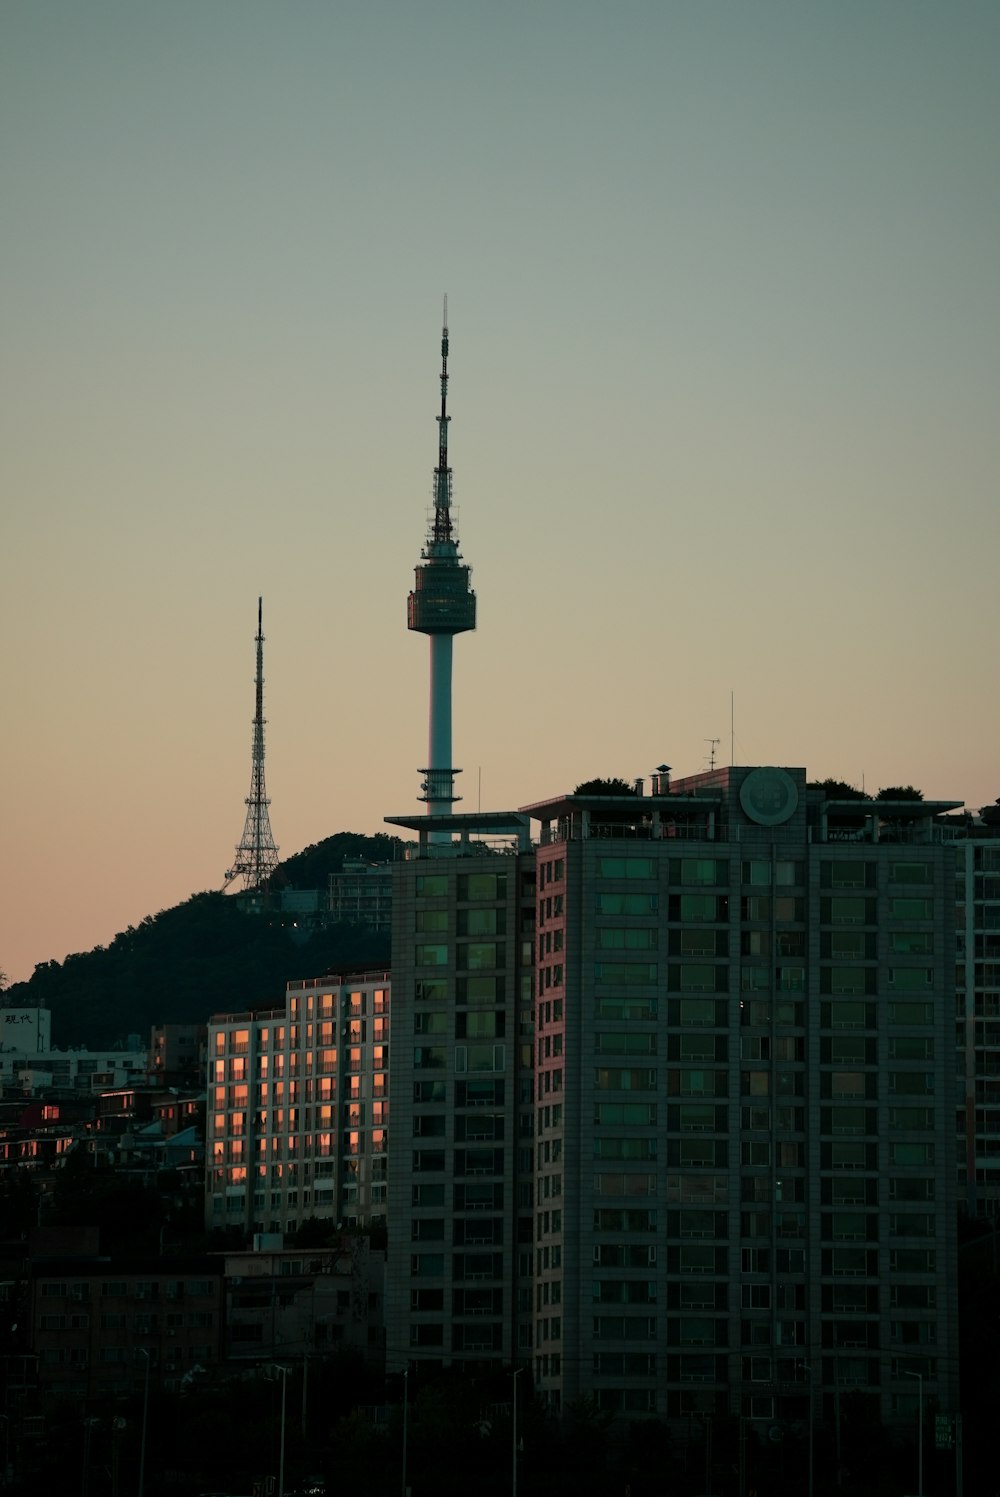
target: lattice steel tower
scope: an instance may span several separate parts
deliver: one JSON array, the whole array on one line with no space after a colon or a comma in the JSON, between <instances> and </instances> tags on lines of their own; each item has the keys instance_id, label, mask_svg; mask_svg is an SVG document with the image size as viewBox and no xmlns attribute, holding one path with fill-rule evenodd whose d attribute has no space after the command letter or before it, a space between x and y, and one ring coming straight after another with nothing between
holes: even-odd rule
<instances>
[{"instance_id":1,"label":"lattice steel tower","mask_svg":"<svg viewBox=\"0 0 1000 1497\"><path fill-rule=\"evenodd\" d=\"M245 891L261 891L265 889L278 864L278 849L274 842L269 819L269 800L266 795L264 765L263 669L262 598L258 598L258 629L256 639L256 698L253 730L251 791L246 800L247 814L242 837L236 849L236 861L226 875L226 887L238 877L243 877Z\"/></svg>"},{"instance_id":2,"label":"lattice steel tower","mask_svg":"<svg viewBox=\"0 0 1000 1497\"><path fill-rule=\"evenodd\" d=\"M430 815L447 813L458 798L454 792L454 778L459 771L452 766L452 670L454 635L476 628L476 596L470 585L471 567L462 563L452 516L452 470L448 463L448 428L450 419L447 412L449 333L445 296L441 349L439 436L438 462L433 478L433 511L428 536L421 553L421 564L416 567L414 590L408 595L407 628L430 636L430 696L428 768L423 769L422 796Z\"/></svg>"}]
</instances>

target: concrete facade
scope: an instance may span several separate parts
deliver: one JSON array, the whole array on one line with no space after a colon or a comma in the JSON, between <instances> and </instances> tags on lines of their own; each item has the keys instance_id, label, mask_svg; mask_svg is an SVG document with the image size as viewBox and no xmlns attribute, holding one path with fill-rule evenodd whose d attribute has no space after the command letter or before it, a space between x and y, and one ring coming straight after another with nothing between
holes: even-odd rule
<instances>
[{"instance_id":1,"label":"concrete facade","mask_svg":"<svg viewBox=\"0 0 1000 1497\"><path fill-rule=\"evenodd\" d=\"M955 887L956 940L955 1021L959 1084L956 1116L960 1199L970 1215L997 1217L1000 1212L1000 825L977 822L954 828L956 864Z\"/></svg>"},{"instance_id":2,"label":"concrete facade","mask_svg":"<svg viewBox=\"0 0 1000 1497\"><path fill-rule=\"evenodd\" d=\"M387 972L325 977L288 984L285 1006L273 1010L215 1015L209 1023L209 1084L206 1126L206 1226L238 1227L247 1232L290 1232L312 1217L349 1226L369 1226L385 1221L388 1132L388 1058L390 986Z\"/></svg>"},{"instance_id":3,"label":"concrete facade","mask_svg":"<svg viewBox=\"0 0 1000 1497\"><path fill-rule=\"evenodd\" d=\"M386 1297L387 1367L503 1365L530 1357L532 1302L532 1136L534 857L527 847L525 818L467 815L397 822L420 832L420 849L395 871L393 955L395 1030L390 1086L393 1134ZM431 839L442 832L461 830L463 839L443 845ZM522 836L499 831L517 823ZM507 839L501 846L489 841L490 834Z\"/></svg>"},{"instance_id":4,"label":"concrete facade","mask_svg":"<svg viewBox=\"0 0 1000 1497\"><path fill-rule=\"evenodd\" d=\"M882 1421L913 1419L918 1385L946 1411L957 1408L956 1218L952 993L954 857L938 819L955 803L846 806L807 788L804 770L733 768L655 786L661 793L631 802L575 795L527 809L539 820L536 1100L536 1386L555 1409L586 1393L607 1411L675 1417L737 1413L762 1421L807 1418L811 1406L831 1417L842 1392L857 1392Z\"/></svg>"},{"instance_id":5,"label":"concrete facade","mask_svg":"<svg viewBox=\"0 0 1000 1497\"><path fill-rule=\"evenodd\" d=\"M611 1414L682 1419L740 1413L761 1424L833 1416L845 1394L885 1422L914 1421L919 1388L945 1412L957 1408L955 1078L954 1074L955 860L942 819L957 803L842 802L807 784L805 770L743 767L671 782L659 771L648 796L565 795L521 810L541 825L536 849L492 853L467 841L475 816L392 820L421 831L420 848L395 876L393 955L396 1033L391 1080L394 1133L387 1290L387 1366L531 1362L537 1389L556 1412L583 1395Z\"/></svg>"}]
</instances>

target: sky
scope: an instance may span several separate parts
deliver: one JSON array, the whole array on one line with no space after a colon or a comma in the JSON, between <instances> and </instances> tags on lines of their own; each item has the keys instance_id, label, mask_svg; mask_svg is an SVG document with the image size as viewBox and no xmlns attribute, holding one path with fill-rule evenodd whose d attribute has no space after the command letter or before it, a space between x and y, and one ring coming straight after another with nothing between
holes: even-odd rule
<instances>
[{"instance_id":1,"label":"sky","mask_svg":"<svg viewBox=\"0 0 1000 1497\"><path fill-rule=\"evenodd\" d=\"M1000 7L990 0L419 0L10 0L0 8L0 702L0 967L15 981L223 881L242 830L250 778L257 595L264 597L267 777L273 832L284 857L339 830L383 831L383 816L415 811L427 741L428 641L405 630L406 597L424 538L434 462L442 294L449 296L451 453L459 535L478 596L478 630L455 641L454 743L465 809L523 806L600 774L636 778L664 761L685 775L717 762L796 764L873 789L905 782L976 808L1000 796L996 681L1000 346Z\"/></svg>"}]
</instances>

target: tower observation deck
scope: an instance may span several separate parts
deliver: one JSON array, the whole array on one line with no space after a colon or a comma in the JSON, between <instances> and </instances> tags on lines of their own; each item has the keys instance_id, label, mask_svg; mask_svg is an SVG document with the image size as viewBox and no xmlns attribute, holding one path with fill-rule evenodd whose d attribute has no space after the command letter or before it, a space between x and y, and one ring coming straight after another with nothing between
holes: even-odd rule
<instances>
[{"instance_id":1,"label":"tower observation deck","mask_svg":"<svg viewBox=\"0 0 1000 1497\"><path fill-rule=\"evenodd\" d=\"M421 797L431 815L447 814L458 797L454 793L454 776L460 772L452 766L452 640L456 634L476 628L476 596L471 587L471 568L462 561L452 514L452 471L448 461L448 430L450 419L447 412L449 335L445 297L441 350L440 400L438 461L433 480L433 514L407 607L408 629L430 636L430 710L428 768L419 771L424 775Z\"/></svg>"}]
</instances>

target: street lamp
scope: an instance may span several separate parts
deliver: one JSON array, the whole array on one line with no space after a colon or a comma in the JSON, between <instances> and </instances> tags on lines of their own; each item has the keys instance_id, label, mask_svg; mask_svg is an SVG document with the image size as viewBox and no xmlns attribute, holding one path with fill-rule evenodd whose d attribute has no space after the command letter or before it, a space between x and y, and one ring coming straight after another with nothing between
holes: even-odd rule
<instances>
[{"instance_id":1,"label":"street lamp","mask_svg":"<svg viewBox=\"0 0 1000 1497\"><path fill-rule=\"evenodd\" d=\"M285 1442L286 1426L286 1405L287 1377L290 1369L286 1366L279 1364L271 1364L271 1369L275 1374L280 1374L282 1381L280 1433L278 1487L278 1497L284 1497Z\"/></svg>"},{"instance_id":2,"label":"street lamp","mask_svg":"<svg viewBox=\"0 0 1000 1497\"><path fill-rule=\"evenodd\" d=\"M524 1368L518 1367L513 1372L513 1407L512 1430L512 1497L517 1497L517 1457L518 1453L517 1434L517 1378Z\"/></svg>"},{"instance_id":3,"label":"street lamp","mask_svg":"<svg viewBox=\"0 0 1000 1497\"><path fill-rule=\"evenodd\" d=\"M798 1365L809 1375L808 1394L808 1497L814 1497L814 1393L813 1370L810 1364L801 1361Z\"/></svg>"},{"instance_id":4,"label":"street lamp","mask_svg":"<svg viewBox=\"0 0 1000 1497\"><path fill-rule=\"evenodd\" d=\"M151 1354L147 1348L139 1347L139 1353L146 1358L140 1449L138 1483L138 1497L143 1497L148 1411Z\"/></svg>"},{"instance_id":5,"label":"street lamp","mask_svg":"<svg viewBox=\"0 0 1000 1497\"><path fill-rule=\"evenodd\" d=\"M923 1374L918 1372L914 1372L904 1369L904 1375L918 1379L918 1478L917 1497L923 1497L923 1398L922 1394Z\"/></svg>"},{"instance_id":6,"label":"street lamp","mask_svg":"<svg viewBox=\"0 0 1000 1497\"><path fill-rule=\"evenodd\" d=\"M403 1373L404 1392L403 1405L402 1471L402 1486L401 1491L402 1497L407 1497L407 1445L408 1423L408 1376L409 1368L407 1367Z\"/></svg>"}]
</instances>

